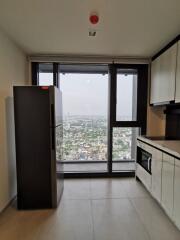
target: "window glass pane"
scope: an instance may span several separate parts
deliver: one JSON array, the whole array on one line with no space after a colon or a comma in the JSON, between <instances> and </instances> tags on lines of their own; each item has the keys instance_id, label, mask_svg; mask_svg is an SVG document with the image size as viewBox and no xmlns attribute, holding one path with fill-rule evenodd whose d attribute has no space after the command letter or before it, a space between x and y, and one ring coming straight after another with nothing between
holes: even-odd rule
<instances>
[{"instance_id":1,"label":"window glass pane","mask_svg":"<svg viewBox=\"0 0 180 240\"><path fill-rule=\"evenodd\" d=\"M126 72L120 71L120 69L117 73L117 93L116 116L116 120L119 121L136 121L137 109L137 73L135 72L133 72L127 69Z\"/></svg>"},{"instance_id":2,"label":"window glass pane","mask_svg":"<svg viewBox=\"0 0 180 240\"><path fill-rule=\"evenodd\" d=\"M139 128L132 128L128 127L124 128L115 127L114 129L113 127L113 150L112 154L113 166L113 171L126 170L135 170L136 149L136 140L139 133Z\"/></svg>"},{"instance_id":3,"label":"window glass pane","mask_svg":"<svg viewBox=\"0 0 180 240\"><path fill-rule=\"evenodd\" d=\"M73 171L82 172L107 171L107 101L108 79L108 74L99 74L93 73L70 73L60 74L60 87L62 91L63 101L63 152L64 168L65 172L75 172ZM65 163L69 161L72 163Z\"/></svg>"},{"instance_id":4,"label":"window glass pane","mask_svg":"<svg viewBox=\"0 0 180 240\"><path fill-rule=\"evenodd\" d=\"M46 86L53 85L53 63L41 63L43 64L39 64L39 86Z\"/></svg>"}]
</instances>

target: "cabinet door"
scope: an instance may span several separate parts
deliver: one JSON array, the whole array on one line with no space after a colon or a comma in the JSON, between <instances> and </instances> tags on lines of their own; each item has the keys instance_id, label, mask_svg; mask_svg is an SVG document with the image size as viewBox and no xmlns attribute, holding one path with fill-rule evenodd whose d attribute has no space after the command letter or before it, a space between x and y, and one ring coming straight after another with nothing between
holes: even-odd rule
<instances>
[{"instance_id":1,"label":"cabinet door","mask_svg":"<svg viewBox=\"0 0 180 240\"><path fill-rule=\"evenodd\" d=\"M172 157L169 155L163 153L162 171L162 205L167 214L171 217L172 217L173 211L173 197L174 191L173 193L174 183L174 157Z\"/></svg>"},{"instance_id":2,"label":"cabinet door","mask_svg":"<svg viewBox=\"0 0 180 240\"><path fill-rule=\"evenodd\" d=\"M173 219L178 227L180 228L180 160L176 159L175 160L175 166L174 183L174 204Z\"/></svg>"},{"instance_id":3,"label":"cabinet door","mask_svg":"<svg viewBox=\"0 0 180 240\"><path fill-rule=\"evenodd\" d=\"M136 175L141 181L145 186L149 192L151 189L151 176L142 166L137 163L136 166Z\"/></svg>"},{"instance_id":4,"label":"cabinet door","mask_svg":"<svg viewBox=\"0 0 180 240\"><path fill-rule=\"evenodd\" d=\"M161 103L171 101L175 99L175 86L176 66L177 46L177 44L175 44L156 59L152 62L151 71L151 97L150 102L153 104L157 103Z\"/></svg>"},{"instance_id":5,"label":"cabinet door","mask_svg":"<svg viewBox=\"0 0 180 240\"><path fill-rule=\"evenodd\" d=\"M157 201L160 202L161 202L161 181L162 165L162 152L160 150L154 149L153 148L152 161L152 170L151 168L152 174L152 194Z\"/></svg>"},{"instance_id":6,"label":"cabinet door","mask_svg":"<svg viewBox=\"0 0 180 240\"><path fill-rule=\"evenodd\" d=\"M176 89L175 102L180 102L180 40L178 43L178 51L177 62L176 77Z\"/></svg>"},{"instance_id":7,"label":"cabinet door","mask_svg":"<svg viewBox=\"0 0 180 240\"><path fill-rule=\"evenodd\" d=\"M151 83L150 102L151 104L159 102L159 97L158 93L160 88L160 58L158 58L154 60L151 64Z\"/></svg>"}]
</instances>

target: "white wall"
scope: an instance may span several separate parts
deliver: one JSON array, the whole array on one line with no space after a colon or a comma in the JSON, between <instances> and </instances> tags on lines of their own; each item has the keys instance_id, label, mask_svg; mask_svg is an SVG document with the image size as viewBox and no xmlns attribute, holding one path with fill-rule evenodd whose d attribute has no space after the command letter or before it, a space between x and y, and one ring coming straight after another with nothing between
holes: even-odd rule
<instances>
[{"instance_id":1,"label":"white wall","mask_svg":"<svg viewBox=\"0 0 180 240\"><path fill-rule=\"evenodd\" d=\"M25 54L0 30L0 212L5 207L16 194L16 175L15 152L14 127L13 110L13 104L12 93L13 95L12 86L15 85L24 85L28 83L27 79L27 66L28 66Z\"/></svg>"}]
</instances>

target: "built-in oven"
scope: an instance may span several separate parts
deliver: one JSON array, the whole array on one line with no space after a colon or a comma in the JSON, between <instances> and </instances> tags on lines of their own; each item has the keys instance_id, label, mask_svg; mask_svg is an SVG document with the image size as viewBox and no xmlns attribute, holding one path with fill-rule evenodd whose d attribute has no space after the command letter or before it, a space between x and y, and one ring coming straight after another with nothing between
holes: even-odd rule
<instances>
[{"instance_id":1,"label":"built-in oven","mask_svg":"<svg viewBox=\"0 0 180 240\"><path fill-rule=\"evenodd\" d=\"M142 147L137 146L137 163L143 167L147 172L151 174L151 166L152 158L152 154L148 152L144 149L140 148Z\"/></svg>"}]
</instances>

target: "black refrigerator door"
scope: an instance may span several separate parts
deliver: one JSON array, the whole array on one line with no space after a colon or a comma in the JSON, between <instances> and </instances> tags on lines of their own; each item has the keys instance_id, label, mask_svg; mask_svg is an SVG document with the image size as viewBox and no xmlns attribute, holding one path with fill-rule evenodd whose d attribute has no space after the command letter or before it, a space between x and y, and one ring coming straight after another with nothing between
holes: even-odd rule
<instances>
[{"instance_id":1,"label":"black refrigerator door","mask_svg":"<svg viewBox=\"0 0 180 240\"><path fill-rule=\"evenodd\" d=\"M14 87L14 99L15 121L16 154L17 170L17 190L18 208L21 209L46 208L52 207L52 200L51 159L51 138L49 129L50 123L50 112L49 91L40 87L32 86L25 87Z\"/></svg>"}]
</instances>

